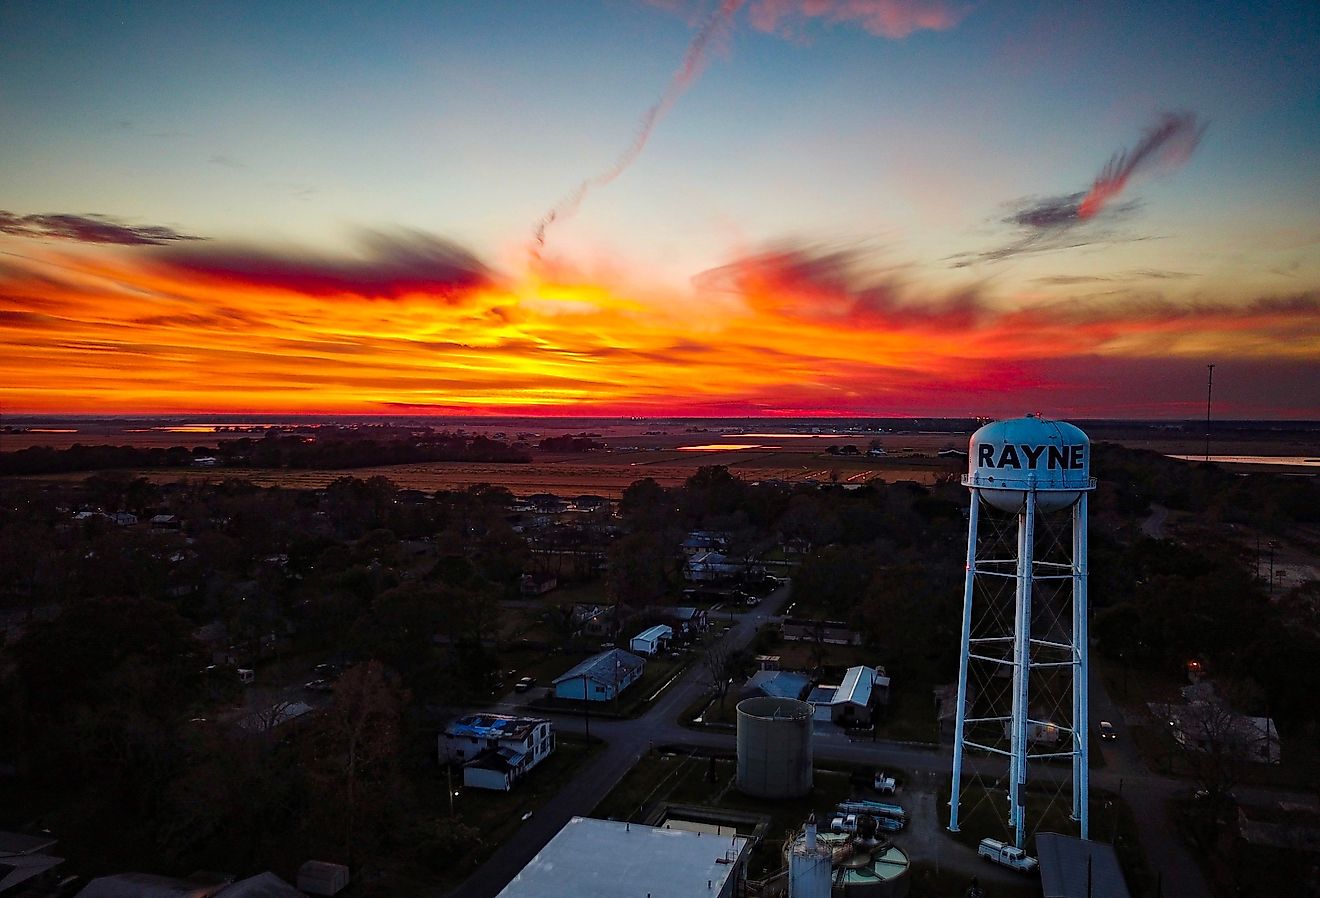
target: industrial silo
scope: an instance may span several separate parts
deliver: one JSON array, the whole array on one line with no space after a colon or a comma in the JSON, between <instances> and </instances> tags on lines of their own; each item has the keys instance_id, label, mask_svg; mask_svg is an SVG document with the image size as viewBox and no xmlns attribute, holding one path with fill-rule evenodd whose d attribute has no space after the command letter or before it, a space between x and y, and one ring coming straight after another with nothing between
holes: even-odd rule
<instances>
[{"instance_id":1,"label":"industrial silo","mask_svg":"<svg viewBox=\"0 0 1320 898\"><path fill-rule=\"evenodd\" d=\"M803 838L795 842L788 853L789 879L788 898L830 898L832 889L832 852L830 847L818 841L815 818L813 814L806 824Z\"/></svg>"},{"instance_id":2,"label":"industrial silo","mask_svg":"<svg viewBox=\"0 0 1320 898\"><path fill-rule=\"evenodd\" d=\"M770 798L798 797L806 794L812 789L812 752L813 718L811 705L793 699L770 697L757 697L744 700L737 707L737 785L740 791L751 796Z\"/></svg>"}]
</instances>

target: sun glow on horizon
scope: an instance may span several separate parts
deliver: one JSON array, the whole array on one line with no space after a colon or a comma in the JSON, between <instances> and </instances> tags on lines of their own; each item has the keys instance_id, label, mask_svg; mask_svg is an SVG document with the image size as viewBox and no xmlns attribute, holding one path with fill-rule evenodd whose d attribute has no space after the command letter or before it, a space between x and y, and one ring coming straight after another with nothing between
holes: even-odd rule
<instances>
[{"instance_id":1,"label":"sun glow on horizon","mask_svg":"<svg viewBox=\"0 0 1320 898\"><path fill-rule=\"evenodd\" d=\"M988 295L925 296L915 284L853 283L802 250L748 257L697 281L686 293L598 282L566 270L435 277L328 266L324 272L303 261L278 270L268 258L209 260L171 254L30 250L0 268L5 297L0 323L7 407L28 412L384 412L592 414L872 414L885 409L967 409L969 396L1018 394L1050 386L1069 359L1197 360L1204 356L1312 360L1320 346L1313 306L1301 301L1210 305L1041 303L1014 308Z\"/></svg>"}]
</instances>

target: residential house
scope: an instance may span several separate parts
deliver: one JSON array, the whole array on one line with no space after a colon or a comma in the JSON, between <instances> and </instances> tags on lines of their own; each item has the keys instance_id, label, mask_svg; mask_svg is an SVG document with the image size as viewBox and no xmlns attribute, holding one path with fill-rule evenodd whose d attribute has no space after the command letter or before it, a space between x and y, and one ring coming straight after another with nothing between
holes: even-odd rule
<instances>
[{"instance_id":1,"label":"residential house","mask_svg":"<svg viewBox=\"0 0 1320 898\"><path fill-rule=\"evenodd\" d=\"M523 573L520 579L520 594L531 597L542 595L556 588L557 584L557 578L551 575L543 573L539 574Z\"/></svg>"},{"instance_id":2,"label":"residential house","mask_svg":"<svg viewBox=\"0 0 1320 898\"><path fill-rule=\"evenodd\" d=\"M746 570L746 564L714 551L705 551L689 556L684 567L684 578L692 582L713 582L732 579L741 575Z\"/></svg>"},{"instance_id":3,"label":"residential house","mask_svg":"<svg viewBox=\"0 0 1320 898\"><path fill-rule=\"evenodd\" d=\"M644 659L621 649L611 649L587 659L553 681L556 698L595 701L610 701L642 676L646 663Z\"/></svg>"},{"instance_id":4,"label":"residential house","mask_svg":"<svg viewBox=\"0 0 1320 898\"><path fill-rule=\"evenodd\" d=\"M864 666L856 666L848 669L838 685L821 685L812 690L808 700L815 708L815 717L819 720L829 720L841 726L866 726L872 723L874 706L888 703L889 679L881 669Z\"/></svg>"},{"instance_id":5,"label":"residential house","mask_svg":"<svg viewBox=\"0 0 1320 898\"><path fill-rule=\"evenodd\" d=\"M57 840L47 836L34 836L20 833L0 832L0 895L27 883L23 892L58 875L53 872L64 860L46 853L56 845Z\"/></svg>"},{"instance_id":6,"label":"residential house","mask_svg":"<svg viewBox=\"0 0 1320 898\"><path fill-rule=\"evenodd\" d=\"M862 641L862 634L848 626L845 622L791 618L785 618L781 624L783 638L788 641L820 641L828 644L845 645L860 645Z\"/></svg>"},{"instance_id":7,"label":"residential house","mask_svg":"<svg viewBox=\"0 0 1320 898\"><path fill-rule=\"evenodd\" d=\"M475 714L460 718L450 723L438 738L440 761L463 765L463 782L468 787L509 791L519 779L553 752L555 741L552 722L543 719L489 714Z\"/></svg>"},{"instance_id":8,"label":"residential house","mask_svg":"<svg viewBox=\"0 0 1320 898\"><path fill-rule=\"evenodd\" d=\"M684 554L690 558L706 553L724 551L728 539L722 534L709 531L691 531L681 544L681 548Z\"/></svg>"},{"instance_id":9,"label":"residential house","mask_svg":"<svg viewBox=\"0 0 1320 898\"><path fill-rule=\"evenodd\" d=\"M1210 753L1223 753L1241 760L1260 763L1277 764L1281 762L1281 744L1274 722L1271 718L1240 715L1220 699L1183 705L1151 706L1162 708L1174 739L1186 749Z\"/></svg>"},{"instance_id":10,"label":"residential house","mask_svg":"<svg viewBox=\"0 0 1320 898\"><path fill-rule=\"evenodd\" d=\"M739 693L745 696L750 697L761 695L799 700L809 687L810 681L806 674L776 670L761 669L754 673Z\"/></svg>"},{"instance_id":11,"label":"residential house","mask_svg":"<svg viewBox=\"0 0 1320 898\"><path fill-rule=\"evenodd\" d=\"M631 639L629 648L634 652L643 655L654 655L666 648L673 636L673 629L667 625L657 625L651 627L635 636Z\"/></svg>"}]
</instances>

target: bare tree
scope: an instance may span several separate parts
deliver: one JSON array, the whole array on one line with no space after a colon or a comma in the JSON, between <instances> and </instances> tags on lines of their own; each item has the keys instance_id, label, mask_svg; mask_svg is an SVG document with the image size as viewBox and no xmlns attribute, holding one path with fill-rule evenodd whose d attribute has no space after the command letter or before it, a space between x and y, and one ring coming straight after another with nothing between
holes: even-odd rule
<instances>
[{"instance_id":1,"label":"bare tree","mask_svg":"<svg viewBox=\"0 0 1320 898\"><path fill-rule=\"evenodd\" d=\"M727 640L710 635L705 643L702 651L701 666L705 680L718 699L722 709L733 677L741 668L743 660L743 653L733 648Z\"/></svg>"}]
</instances>

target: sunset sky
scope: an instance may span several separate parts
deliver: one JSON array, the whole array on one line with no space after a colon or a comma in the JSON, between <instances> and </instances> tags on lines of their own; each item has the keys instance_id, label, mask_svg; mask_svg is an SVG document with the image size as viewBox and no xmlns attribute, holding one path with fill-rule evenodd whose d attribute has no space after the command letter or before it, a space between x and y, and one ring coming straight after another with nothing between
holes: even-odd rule
<instances>
[{"instance_id":1,"label":"sunset sky","mask_svg":"<svg viewBox=\"0 0 1320 898\"><path fill-rule=\"evenodd\" d=\"M1228 418L1320 418L1320 3L885 0L476 0L462 3L0 3L0 405L5 413L226 412L665 415L1003 415L1032 410L1077 417L1194 417L1204 414L1206 365L1215 362L1216 413Z\"/></svg>"}]
</instances>

